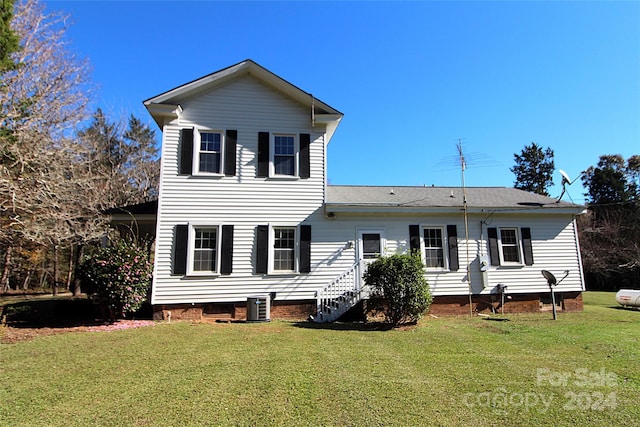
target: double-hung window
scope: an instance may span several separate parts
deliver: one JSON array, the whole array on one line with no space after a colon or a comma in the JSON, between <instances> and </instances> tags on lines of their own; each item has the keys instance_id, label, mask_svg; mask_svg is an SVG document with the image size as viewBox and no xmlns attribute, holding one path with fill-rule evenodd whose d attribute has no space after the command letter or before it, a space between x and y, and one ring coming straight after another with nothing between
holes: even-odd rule
<instances>
[{"instance_id":1,"label":"double-hung window","mask_svg":"<svg viewBox=\"0 0 640 427\"><path fill-rule=\"evenodd\" d=\"M311 135L307 133L294 134L282 133L258 132L258 143L256 176L260 178L292 179L306 179L311 177Z\"/></svg>"},{"instance_id":2,"label":"double-hung window","mask_svg":"<svg viewBox=\"0 0 640 427\"><path fill-rule=\"evenodd\" d=\"M175 229L172 265L172 274L194 276L228 275L232 273L233 267L233 244L234 226L228 224L224 225L202 224L176 224Z\"/></svg>"},{"instance_id":3,"label":"double-hung window","mask_svg":"<svg viewBox=\"0 0 640 427\"><path fill-rule=\"evenodd\" d=\"M292 272L296 271L296 227L273 227L273 261L272 270L275 272Z\"/></svg>"},{"instance_id":4,"label":"double-hung window","mask_svg":"<svg viewBox=\"0 0 640 427\"><path fill-rule=\"evenodd\" d=\"M488 236L489 250L492 266L512 266L517 267L525 265L529 266L534 264L532 233L530 227L489 227L487 230Z\"/></svg>"},{"instance_id":5,"label":"double-hung window","mask_svg":"<svg viewBox=\"0 0 640 427\"><path fill-rule=\"evenodd\" d=\"M217 272L217 242L218 228L193 227L193 232L194 236L193 241L193 259L192 268L194 272Z\"/></svg>"},{"instance_id":6,"label":"double-hung window","mask_svg":"<svg viewBox=\"0 0 640 427\"><path fill-rule=\"evenodd\" d=\"M220 177L224 174L226 176L236 176L236 162L237 130L218 131L205 129L183 128L180 132L179 144L178 169L178 175L206 175Z\"/></svg>"},{"instance_id":7,"label":"double-hung window","mask_svg":"<svg viewBox=\"0 0 640 427\"><path fill-rule=\"evenodd\" d=\"M435 228L431 227L425 227L423 230L423 236L424 256L425 264L427 268L445 268L444 244L443 229L439 227Z\"/></svg>"},{"instance_id":8,"label":"double-hung window","mask_svg":"<svg viewBox=\"0 0 640 427\"><path fill-rule=\"evenodd\" d=\"M457 271L459 267L457 227L454 223L444 226L440 226L426 225L422 226L416 225L409 225L409 245L412 252L421 254L424 263L427 270L436 271Z\"/></svg>"},{"instance_id":9,"label":"double-hung window","mask_svg":"<svg viewBox=\"0 0 640 427\"><path fill-rule=\"evenodd\" d=\"M309 273L311 269L311 226L306 224L298 225L279 224L275 225L258 225L256 229L256 256L255 273L260 274L276 274Z\"/></svg>"},{"instance_id":10,"label":"double-hung window","mask_svg":"<svg viewBox=\"0 0 640 427\"><path fill-rule=\"evenodd\" d=\"M223 136L221 132L209 131L203 131L198 131L199 139L198 149L195 154L196 156L195 162L198 166L198 172L208 174L219 174L223 171L221 167L223 152Z\"/></svg>"},{"instance_id":11,"label":"double-hung window","mask_svg":"<svg viewBox=\"0 0 640 427\"><path fill-rule=\"evenodd\" d=\"M520 243L517 228L500 228L500 249L502 257L502 261L505 263L521 263L520 248Z\"/></svg>"},{"instance_id":12,"label":"double-hung window","mask_svg":"<svg viewBox=\"0 0 640 427\"><path fill-rule=\"evenodd\" d=\"M272 155L273 173L276 176L297 176L297 159L296 138L292 135L276 135L273 136L273 157Z\"/></svg>"}]
</instances>

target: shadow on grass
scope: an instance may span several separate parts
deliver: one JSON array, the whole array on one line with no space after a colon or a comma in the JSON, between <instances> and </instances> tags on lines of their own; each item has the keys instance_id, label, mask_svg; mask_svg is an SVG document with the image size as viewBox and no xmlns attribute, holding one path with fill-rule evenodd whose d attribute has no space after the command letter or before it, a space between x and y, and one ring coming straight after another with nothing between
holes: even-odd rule
<instances>
[{"instance_id":1,"label":"shadow on grass","mask_svg":"<svg viewBox=\"0 0 640 427\"><path fill-rule=\"evenodd\" d=\"M24 301L8 304L2 307L1 318L6 325L13 328L65 328L85 326L94 326L110 324L115 322L106 319L102 310L89 299L81 297L76 298L72 297L41 299ZM136 313L136 318L151 318L143 313Z\"/></svg>"},{"instance_id":2,"label":"shadow on grass","mask_svg":"<svg viewBox=\"0 0 640 427\"><path fill-rule=\"evenodd\" d=\"M608 308L616 310L627 311L633 311L640 312L640 307L619 306L609 306Z\"/></svg>"},{"instance_id":3,"label":"shadow on grass","mask_svg":"<svg viewBox=\"0 0 640 427\"><path fill-rule=\"evenodd\" d=\"M318 323L310 321L293 322L293 325L300 328L309 329L344 331L387 331L395 329L390 324L379 322L344 322L322 323Z\"/></svg>"}]
</instances>

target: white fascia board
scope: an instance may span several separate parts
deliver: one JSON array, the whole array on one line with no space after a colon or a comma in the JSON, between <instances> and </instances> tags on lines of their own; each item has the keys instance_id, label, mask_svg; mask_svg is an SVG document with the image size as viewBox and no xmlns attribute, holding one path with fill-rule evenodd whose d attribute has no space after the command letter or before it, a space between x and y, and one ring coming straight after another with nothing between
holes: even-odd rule
<instances>
[{"instance_id":1,"label":"white fascia board","mask_svg":"<svg viewBox=\"0 0 640 427\"><path fill-rule=\"evenodd\" d=\"M145 105L148 111L162 130L164 122L167 118L171 120L178 118L182 112L182 108L180 105L168 104L153 103L147 104L145 101Z\"/></svg>"},{"instance_id":2,"label":"white fascia board","mask_svg":"<svg viewBox=\"0 0 640 427\"><path fill-rule=\"evenodd\" d=\"M416 207L396 205L392 205L381 203L361 204L357 205L337 203L325 203L325 213L369 213L400 214L459 214L465 210L462 206L457 206L439 207L435 206L429 207ZM495 213L518 214L534 214L538 215L559 214L575 215L584 213L584 210L566 207L562 208L540 208L536 209L528 208L508 208L467 208L467 214L486 214Z\"/></svg>"},{"instance_id":3,"label":"white fascia board","mask_svg":"<svg viewBox=\"0 0 640 427\"><path fill-rule=\"evenodd\" d=\"M396 205L380 204L357 205L341 204L333 204L329 203L325 205L325 213L364 213L405 214L416 214L429 213L436 214L447 213L458 213L462 212L462 207L409 207Z\"/></svg>"},{"instance_id":4,"label":"white fascia board","mask_svg":"<svg viewBox=\"0 0 640 427\"><path fill-rule=\"evenodd\" d=\"M329 143L339 124L343 116L342 114L317 114L314 116L315 124L326 124L326 133L327 137L326 140L326 144Z\"/></svg>"},{"instance_id":5,"label":"white fascia board","mask_svg":"<svg viewBox=\"0 0 640 427\"><path fill-rule=\"evenodd\" d=\"M110 221L119 223L122 222L129 222L133 221L138 222L156 222L156 215L150 214L136 214L138 215L132 214L131 215L125 214L115 214L110 216Z\"/></svg>"},{"instance_id":6,"label":"white fascia board","mask_svg":"<svg viewBox=\"0 0 640 427\"><path fill-rule=\"evenodd\" d=\"M179 96L192 90L216 81L238 72L247 67L248 65L248 61L243 61L243 62L206 76L195 80L168 91L149 99L143 102L145 105L154 104L160 104Z\"/></svg>"}]
</instances>

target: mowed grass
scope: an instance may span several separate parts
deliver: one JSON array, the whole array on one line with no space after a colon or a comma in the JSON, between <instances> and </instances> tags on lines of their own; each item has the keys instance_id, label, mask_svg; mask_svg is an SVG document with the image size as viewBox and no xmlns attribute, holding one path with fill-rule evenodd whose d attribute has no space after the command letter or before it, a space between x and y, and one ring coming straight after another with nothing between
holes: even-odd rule
<instances>
[{"instance_id":1,"label":"mowed grass","mask_svg":"<svg viewBox=\"0 0 640 427\"><path fill-rule=\"evenodd\" d=\"M561 313L555 322L549 314L504 316L504 321L465 317L424 319L414 328L385 331L359 324L318 325L292 322L211 324L182 322L158 323L150 327L109 332L67 333L14 344L0 344L0 425L7 426L262 426L392 426L525 425L582 426L640 425L640 353L638 346L640 311L617 309L613 293L586 293L584 313Z\"/></svg>"}]
</instances>

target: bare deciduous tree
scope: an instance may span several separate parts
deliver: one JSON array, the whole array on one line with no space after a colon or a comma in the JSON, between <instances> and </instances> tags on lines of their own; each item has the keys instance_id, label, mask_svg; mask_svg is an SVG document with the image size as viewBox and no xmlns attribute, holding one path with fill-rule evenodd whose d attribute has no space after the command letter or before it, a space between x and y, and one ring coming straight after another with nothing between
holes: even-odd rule
<instances>
[{"instance_id":1,"label":"bare deciduous tree","mask_svg":"<svg viewBox=\"0 0 640 427\"><path fill-rule=\"evenodd\" d=\"M17 245L22 238L50 248L54 251L54 294L57 290L58 270L58 252L61 245L95 237L104 232L103 220L98 213L94 189L96 178L83 161L85 149L74 136L76 127L87 118L88 90L88 63L78 58L68 49L65 37L67 16L59 14L47 14L41 4L34 0L27 0L16 6L12 27L21 40L20 49L12 56L17 66L2 74L4 89L0 93L1 144L0 159L0 238L7 247Z\"/></svg>"}]
</instances>

